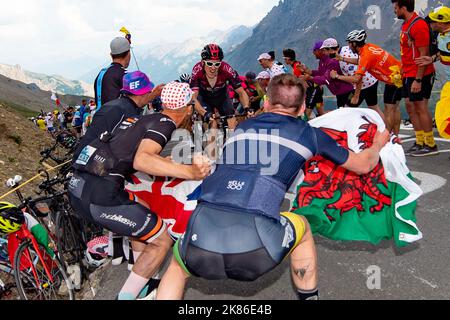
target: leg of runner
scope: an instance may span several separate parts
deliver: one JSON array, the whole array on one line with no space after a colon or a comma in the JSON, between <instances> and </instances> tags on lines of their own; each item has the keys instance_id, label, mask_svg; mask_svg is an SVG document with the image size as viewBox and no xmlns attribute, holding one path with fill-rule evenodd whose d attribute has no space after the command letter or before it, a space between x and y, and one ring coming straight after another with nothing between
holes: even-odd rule
<instances>
[{"instance_id":1,"label":"leg of runner","mask_svg":"<svg viewBox=\"0 0 450 320\"><path fill-rule=\"evenodd\" d=\"M395 104L385 104L385 114L387 127L388 131L393 133L393 134L398 136L400 132L401 118L401 114L400 110L399 103Z\"/></svg>"},{"instance_id":2,"label":"leg of runner","mask_svg":"<svg viewBox=\"0 0 450 320\"><path fill-rule=\"evenodd\" d=\"M318 296L318 259L314 239L308 222L305 217L301 217L305 224L306 230L303 238L299 245L294 250L291 255L291 270L294 283L298 291L299 298L303 300L317 298Z\"/></svg>"},{"instance_id":3,"label":"leg of runner","mask_svg":"<svg viewBox=\"0 0 450 320\"><path fill-rule=\"evenodd\" d=\"M163 234L151 243L146 245L145 249L137 260L129 277L119 294L119 300L135 300L151 279L159 270L167 255L170 249L173 245L173 241L166 230Z\"/></svg>"},{"instance_id":4,"label":"leg of runner","mask_svg":"<svg viewBox=\"0 0 450 320\"><path fill-rule=\"evenodd\" d=\"M417 133L423 132L423 128L422 128L420 120L419 115L415 107L414 103L409 100L409 98L405 98L406 107L407 111L410 118L411 123L413 124L414 130L416 132L417 144L423 146L424 144L424 137Z\"/></svg>"},{"instance_id":5,"label":"leg of runner","mask_svg":"<svg viewBox=\"0 0 450 320\"><path fill-rule=\"evenodd\" d=\"M182 300L184 296L184 292L189 276L179 264L174 257L172 260L168 269L161 281L161 283L158 289L157 300Z\"/></svg>"}]
</instances>

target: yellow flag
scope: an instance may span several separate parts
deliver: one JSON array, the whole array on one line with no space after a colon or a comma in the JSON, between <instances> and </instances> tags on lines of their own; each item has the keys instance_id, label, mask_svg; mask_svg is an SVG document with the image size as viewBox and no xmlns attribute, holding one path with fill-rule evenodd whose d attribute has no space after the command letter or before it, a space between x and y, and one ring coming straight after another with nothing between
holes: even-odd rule
<instances>
[{"instance_id":1,"label":"yellow flag","mask_svg":"<svg viewBox=\"0 0 450 320\"><path fill-rule=\"evenodd\" d=\"M126 34L126 35L130 35L130 32L124 27L123 26L120 30L120 32L122 32Z\"/></svg>"}]
</instances>

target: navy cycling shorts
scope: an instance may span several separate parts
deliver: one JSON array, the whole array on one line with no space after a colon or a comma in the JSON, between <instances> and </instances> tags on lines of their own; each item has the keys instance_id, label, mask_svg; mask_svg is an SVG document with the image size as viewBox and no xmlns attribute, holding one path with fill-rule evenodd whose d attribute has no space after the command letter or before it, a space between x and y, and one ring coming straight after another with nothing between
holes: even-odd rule
<instances>
[{"instance_id":1,"label":"navy cycling shorts","mask_svg":"<svg viewBox=\"0 0 450 320\"><path fill-rule=\"evenodd\" d=\"M277 267L298 245L304 236L306 228L304 221L300 216L290 213L282 214L280 221L264 216L247 213L240 213L234 210L202 203L197 208L191 217L186 233L176 244L174 250L174 255L178 262L182 266L186 273L209 280L233 279L239 281L254 281Z\"/></svg>"}]
</instances>

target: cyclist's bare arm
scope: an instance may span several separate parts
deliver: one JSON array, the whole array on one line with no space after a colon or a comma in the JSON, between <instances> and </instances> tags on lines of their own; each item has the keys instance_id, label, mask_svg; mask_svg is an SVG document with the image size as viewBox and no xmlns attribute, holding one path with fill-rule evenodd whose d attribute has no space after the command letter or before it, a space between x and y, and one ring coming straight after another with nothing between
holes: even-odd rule
<instances>
[{"instance_id":1,"label":"cyclist's bare arm","mask_svg":"<svg viewBox=\"0 0 450 320\"><path fill-rule=\"evenodd\" d=\"M199 91L194 91L193 100L195 104L194 103L194 108L197 113L202 117L204 117L207 112L202 106L198 100Z\"/></svg>"},{"instance_id":2,"label":"cyclist's bare arm","mask_svg":"<svg viewBox=\"0 0 450 320\"><path fill-rule=\"evenodd\" d=\"M386 129L383 133L377 132L377 133L374 139L374 143L372 147L358 154L351 152L348 160L342 167L359 175L367 174L370 172L378 165L380 157L380 152L385 145L386 145L390 138L390 133Z\"/></svg>"},{"instance_id":3,"label":"cyclist's bare arm","mask_svg":"<svg viewBox=\"0 0 450 320\"><path fill-rule=\"evenodd\" d=\"M242 104L246 109L250 107L250 100L248 95L242 87L240 88L235 91L239 94L240 100Z\"/></svg>"},{"instance_id":4,"label":"cyclist's bare arm","mask_svg":"<svg viewBox=\"0 0 450 320\"><path fill-rule=\"evenodd\" d=\"M354 58L344 57L340 55L338 55L336 59L339 61L341 61L349 64L358 65L359 63L359 58Z\"/></svg>"},{"instance_id":5,"label":"cyclist's bare arm","mask_svg":"<svg viewBox=\"0 0 450 320\"><path fill-rule=\"evenodd\" d=\"M355 101L357 99L359 102L361 91L362 91L363 83L362 76L360 82L357 83L356 86L354 97Z\"/></svg>"},{"instance_id":6,"label":"cyclist's bare arm","mask_svg":"<svg viewBox=\"0 0 450 320\"><path fill-rule=\"evenodd\" d=\"M134 169L147 174L162 177L172 177L187 180L202 180L208 176L211 170L211 167L208 159L203 157L198 159L194 159L194 164L191 166L178 164L169 159L163 158L158 154L162 151L162 147L157 143L149 139L144 139L141 143L134 159Z\"/></svg>"},{"instance_id":7,"label":"cyclist's bare arm","mask_svg":"<svg viewBox=\"0 0 450 320\"><path fill-rule=\"evenodd\" d=\"M359 84L357 83L362 82L363 76L359 74L354 74L356 75L350 76L338 75L336 71L332 70L330 74L333 79L339 79L339 80L354 84Z\"/></svg>"}]
</instances>

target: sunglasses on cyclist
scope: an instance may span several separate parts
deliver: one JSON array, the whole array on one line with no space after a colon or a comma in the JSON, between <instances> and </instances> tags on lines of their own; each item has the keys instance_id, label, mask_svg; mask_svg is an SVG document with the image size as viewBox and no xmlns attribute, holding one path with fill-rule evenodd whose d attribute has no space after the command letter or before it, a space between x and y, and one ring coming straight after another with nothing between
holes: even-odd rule
<instances>
[{"instance_id":1,"label":"sunglasses on cyclist","mask_svg":"<svg viewBox=\"0 0 450 320\"><path fill-rule=\"evenodd\" d=\"M209 61L205 61L206 66L210 67L214 67L219 68L221 66L222 62L215 62Z\"/></svg>"}]
</instances>

